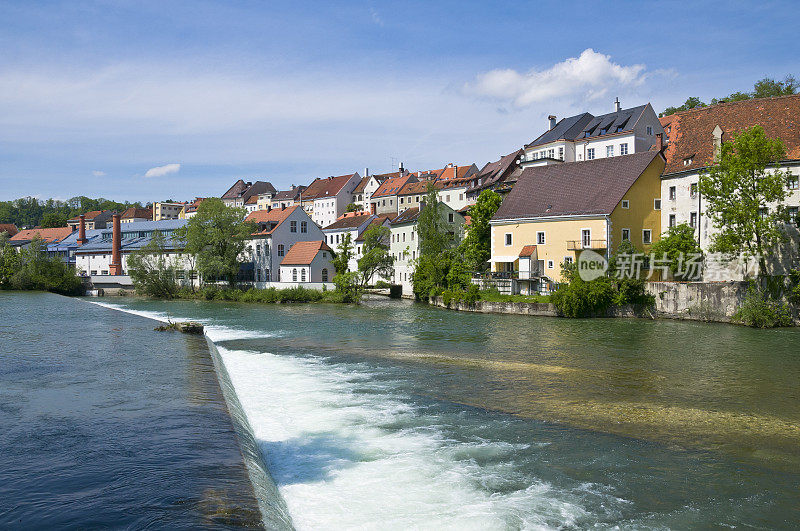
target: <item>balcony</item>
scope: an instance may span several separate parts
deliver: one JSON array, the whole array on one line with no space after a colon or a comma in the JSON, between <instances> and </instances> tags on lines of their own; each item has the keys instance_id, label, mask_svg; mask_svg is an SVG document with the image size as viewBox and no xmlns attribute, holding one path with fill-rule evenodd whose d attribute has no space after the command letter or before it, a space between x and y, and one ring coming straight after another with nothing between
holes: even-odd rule
<instances>
[{"instance_id":1,"label":"balcony","mask_svg":"<svg viewBox=\"0 0 800 531\"><path fill-rule=\"evenodd\" d=\"M600 239L596 240L567 240L567 251L573 251L588 250L601 251L606 250L607 246L606 240Z\"/></svg>"}]
</instances>

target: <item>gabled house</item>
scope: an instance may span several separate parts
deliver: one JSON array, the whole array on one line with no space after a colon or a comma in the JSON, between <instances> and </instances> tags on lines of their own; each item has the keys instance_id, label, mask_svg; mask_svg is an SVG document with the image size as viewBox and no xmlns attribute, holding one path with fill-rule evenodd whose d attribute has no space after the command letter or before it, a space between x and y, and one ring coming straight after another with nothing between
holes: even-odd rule
<instances>
[{"instance_id":1,"label":"gabled house","mask_svg":"<svg viewBox=\"0 0 800 531\"><path fill-rule=\"evenodd\" d=\"M663 133L663 129L655 112L650 103L627 109L622 109L618 99L614 103L614 112L597 116L586 112L557 121L555 116L548 116L548 130L524 147L524 155L521 160L522 168L557 163L599 159L636 153L649 150L656 142L657 134Z\"/></svg>"},{"instance_id":2,"label":"gabled house","mask_svg":"<svg viewBox=\"0 0 800 531\"><path fill-rule=\"evenodd\" d=\"M717 230L705 212L705 203L699 192L699 178L702 171L714 163L716 153L723 142L732 140L735 134L756 125L763 127L767 136L782 139L786 149L786 159L778 163L777 167L792 174L786 184L788 194L786 204L792 218L796 218L800 207L800 118L800 95L786 96L724 103L683 111L661 119L668 142L665 149L666 165L661 182L661 223L664 230L676 225L685 223L695 228L695 234L702 249L707 253ZM794 256L789 246L776 250L768 263L778 271L796 265L800 257ZM791 225L786 229L793 230Z\"/></svg>"},{"instance_id":3,"label":"gabled house","mask_svg":"<svg viewBox=\"0 0 800 531\"><path fill-rule=\"evenodd\" d=\"M487 189L496 191L502 195L508 193L515 182L521 170L519 164L524 154L524 150L520 149L502 157L498 161L488 163L473 176L473 185L467 189L467 196L469 201L474 203L482 191Z\"/></svg>"},{"instance_id":4,"label":"gabled house","mask_svg":"<svg viewBox=\"0 0 800 531\"><path fill-rule=\"evenodd\" d=\"M332 281L335 271L331 261L333 257L333 251L323 240L316 241L304 241L295 243L282 260L280 266L280 277L282 281L301 284L310 283L328 283Z\"/></svg>"},{"instance_id":5,"label":"gabled house","mask_svg":"<svg viewBox=\"0 0 800 531\"><path fill-rule=\"evenodd\" d=\"M370 201L372 196L384 181L389 178L393 174L381 175L368 175L368 169L365 169L365 175L353 191L353 197L352 202L357 205L360 206L363 211L368 212L370 211Z\"/></svg>"},{"instance_id":6,"label":"gabled house","mask_svg":"<svg viewBox=\"0 0 800 531\"><path fill-rule=\"evenodd\" d=\"M250 213L259 210L259 195L253 195L245 201L244 206L248 213ZM270 204L270 200L267 200L266 204ZM269 197L271 198L271 194Z\"/></svg>"},{"instance_id":7,"label":"gabled house","mask_svg":"<svg viewBox=\"0 0 800 531\"><path fill-rule=\"evenodd\" d=\"M298 186L292 185L290 189L276 192L271 201L271 207L274 209L284 208L299 205L302 192L307 188L304 186ZM266 210L266 208L259 208L259 210Z\"/></svg>"},{"instance_id":8,"label":"gabled house","mask_svg":"<svg viewBox=\"0 0 800 531\"><path fill-rule=\"evenodd\" d=\"M300 205L279 209L258 210L249 214L246 220L254 223L257 227L248 244L248 268L253 277L245 279L254 281L258 287L265 287L267 283L285 280L280 275L280 265L290 248L299 241L311 241L324 240L324 234L303 209Z\"/></svg>"},{"instance_id":9,"label":"gabled house","mask_svg":"<svg viewBox=\"0 0 800 531\"><path fill-rule=\"evenodd\" d=\"M222 201L226 206L235 207L244 207L246 202L253 196L257 196L260 194L273 194L277 191L271 183L262 181L250 182L246 182L239 178L221 197Z\"/></svg>"},{"instance_id":10,"label":"gabled house","mask_svg":"<svg viewBox=\"0 0 800 531\"><path fill-rule=\"evenodd\" d=\"M205 198L198 197L193 201L186 204L179 214L179 219L190 219L196 215L199 206Z\"/></svg>"},{"instance_id":11,"label":"gabled house","mask_svg":"<svg viewBox=\"0 0 800 531\"><path fill-rule=\"evenodd\" d=\"M625 156L526 168L491 220L491 270L495 277L523 282L522 288L517 282L512 284L512 292L538 290L552 282L562 282L561 263L574 263L583 251L592 250L606 257L613 255L622 240L628 240L641 251L647 252L651 244L658 240L661 230L659 206L660 192L660 176L666 162L660 151L652 150ZM522 267L525 260L529 261L526 272Z\"/></svg>"},{"instance_id":12,"label":"gabled house","mask_svg":"<svg viewBox=\"0 0 800 531\"><path fill-rule=\"evenodd\" d=\"M357 173L315 179L302 193L302 206L310 215L312 219L318 226L322 227L332 224L345 211L347 206L352 200L353 191L362 179Z\"/></svg>"},{"instance_id":13,"label":"gabled house","mask_svg":"<svg viewBox=\"0 0 800 531\"><path fill-rule=\"evenodd\" d=\"M410 183L417 183L418 179L416 174L404 174L399 176L387 178L375 191L370 198L370 212L374 214L398 214L399 196L401 189Z\"/></svg>"},{"instance_id":14,"label":"gabled house","mask_svg":"<svg viewBox=\"0 0 800 531\"><path fill-rule=\"evenodd\" d=\"M148 208L140 208L130 207L124 211L120 218L120 223L128 223L140 221L153 221L153 211Z\"/></svg>"},{"instance_id":15,"label":"gabled house","mask_svg":"<svg viewBox=\"0 0 800 531\"><path fill-rule=\"evenodd\" d=\"M412 276L416 266L416 261L419 256L419 238L417 232L417 227L420 214L425 207L424 201L417 207L408 208L393 218L389 223L391 235L390 237L389 252L395 259L392 283L402 285L403 296L411 296L413 292ZM450 234L455 239L460 237L463 229L464 217L445 204L441 204L442 221L451 229Z\"/></svg>"},{"instance_id":16,"label":"gabled house","mask_svg":"<svg viewBox=\"0 0 800 531\"><path fill-rule=\"evenodd\" d=\"M46 228L24 229L18 232L10 238L8 243L19 250L23 248L27 248L34 239L38 237L43 243L47 244L59 242L70 236L73 231L71 227L59 227L57 228Z\"/></svg>"},{"instance_id":17,"label":"gabled house","mask_svg":"<svg viewBox=\"0 0 800 531\"><path fill-rule=\"evenodd\" d=\"M366 230L375 225L382 225L389 226L390 215L383 215L377 216L367 212L358 212L346 213L339 217L336 222L322 229L327 243L334 251L338 252L343 241L346 235L350 234L353 253L352 257L348 265L350 271L356 271L358 266L357 262L363 255L363 237Z\"/></svg>"},{"instance_id":18,"label":"gabled house","mask_svg":"<svg viewBox=\"0 0 800 531\"><path fill-rule=\"evenodd\" d=\"M106 228L114 215L114 211L105 210L103 211L91 211L84 214L85 222L85 227L89 230ZM80 216L76 216L67 221L67 226L76 231L80 223Z\"/></svg>"}]
</instances>

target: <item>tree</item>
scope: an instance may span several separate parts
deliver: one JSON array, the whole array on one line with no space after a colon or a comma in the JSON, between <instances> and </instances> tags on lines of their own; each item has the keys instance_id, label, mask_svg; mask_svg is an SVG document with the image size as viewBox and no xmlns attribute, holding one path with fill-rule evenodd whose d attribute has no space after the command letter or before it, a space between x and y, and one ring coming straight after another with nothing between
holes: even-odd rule
<instances>
[{"instance_id":1,"label":"tree","mask_svg":"<svg viewBox=\"0 0 800 531\"><path fill-rule=\"evenodd\" d=\"M475 204L469 210L469 215L471 219L469 228L461 244L461 251L464 257L467 267L474 271L482 271L486 269L491 255L490 245L491 241L491 229L489 222L496 212L502 202L502 197L494 191L484 189L479 196Z\"/></svg>"},{"instance_id":2,"label":"tree","mask_svg":"<svg viewBox=\"0 0 800 531\"><path fill-rule=\"evenodd\" d=\"M3 252L3 261L0 282L6 288L21 290L36 290L49 291L66 295L77 295L82 293L82 280L76 275L75 270L56 257L48 256L45 243L37 236L30 243L27 248L18 253L9 246L5 246Z\"/></svg>"},{"instance_id":3,"label":"tree","mask_svg":"<svg viewBox=\"0 0 800 531\"><path fill-rule=\"evenodd\" d=\"M795 79L792 75L788 75L781 81L777 81L771 78L765 77L754 84L754 89L751 98L762 98L787 95L795 94L799 86Z\"/></svg>"},{"instance_id":4,"label":"tree","mask_svg":"<svg viewBox=\"0 0 800 531\"><path fill-rule=\"evenodd\" d=\"M342 239L339 247L336 251L332 260L332 263L336 271L333 281L337 291L339 292L343 302L352 302L359 303L361 295L361 285L359 281L359 272L349 271L349 263L353 254L353 250L352 239L350 233L346 233Z\"/></svg>"},{"instance_id":5,"label":"tree","mask_svg":"<svg viewBox=\"0 0 800 531\"><path fill-rule=\"evenodd\" d=\"M361 288L365 287L370 281L376 277L389 278L393 273L394 258L389 252L390 229L382 225L375 225L369 227L364 233L363 253L362 257L358 260L358 269L361 276Z\"/></svg>"},{"instance_id":6,"label":"tree","mask_svg":"<svg viewBox=\"0 0 800 531\"><path fill-rule=\"evenodd\" d=\"M688 97L684 104L678 107L668 107L658 116L662 117L671 115L677 112L683 111L696 108L704 107L707 105L697 97Z\"/></svg>"},{"instance_id":7,"label":"tree","mask_svg":"<svg viewBox=\"0 0 800 531\"><path fill-rule=\"evenodd\" d=\"M127 262L129 272L135 288L138 293L154 297L165 298L172 298L178 293L178 287L175 277L175 265L173 261L169 260L164 237L160 232L155 231L151 240L143 247L130 255Z\"/></svg>"},{"instance_id":8,"label":"tree","mask_svg":"<svg viewBox=\"0 0 800 531\"><path fill-rule=\"evenodd\" d=\"M766 253L785 238L780 224L788 221L788 214L783 202L787 195L786 182L791 173L771 167L786 156L782 140L768 138L760 125L735 135L732 141L723 143L720 148L716 163L700 174L699 189L705 200L707 213L714 224L719 230L714 236L710 250L728 255L742 255L758 257L761 275L766 274Z\"/></svg>"},{"instance_id":9,"label":"tree","mask_svg":"<svg viewBox=\"0 0 800 531\"><path fill-rule=\"evenodd\" d=\"M695 238L695 229L685 223L683 223L669 228L666 234L661 236L660 240L654 243L651 248L651 254L658 259L665 257L669 260L669 264L670 270L675 277L681 279L686 271L681 272L679 269L681 257L686 261L692 255L701 255L702 253L700 246Z\"/></svg>"},{"instance_id":10,"label":"tree","mask_svg":"<svg viewBox=\"0 0 800 531\"><path fill-rule=\"evenodd\" d=\"M65 227L67 224L67 215L62 213L54 212L50 212L43 215L41 222L41 227L46 228L50 228Z\"/></svg>"},{"instance_id":11,"label":"tree","mask_svg":"<svg viewBox=\"0 0 800 531\"><path fill-rule=\"evenodd\" d=\"M0 233L0 288L9 288L11 284L11 279L20 266L20 254L8 242L9 237L7 231Z\"/></svg>"},{"instance_id":12,"label":"tree","mask_svg":"<svg viewBox=\"0 0 800 531\"><path fill-rule=\"evenodd\" d=\"M245 249L247 241L255 230L255 225L244 220L247 214L246 209L227 207L219 198L209 198L200 203L196 214L180 229L176 232L176 237L186 242L186 252L196 258L198 270L205 280L223 278L233 287L242 263L241 256Z\"/></svg>"},{"instance_id":13,"label":"tree","mask_svg":"<svg viewBox=\"0 0 800 531\"><path fill-rule=\"evenodd\" d=\"M359 205L355 203L349 203L346 207L346 212L356 212L361 211L363 210L362 205Z\"/></svg>"}]
</instances>

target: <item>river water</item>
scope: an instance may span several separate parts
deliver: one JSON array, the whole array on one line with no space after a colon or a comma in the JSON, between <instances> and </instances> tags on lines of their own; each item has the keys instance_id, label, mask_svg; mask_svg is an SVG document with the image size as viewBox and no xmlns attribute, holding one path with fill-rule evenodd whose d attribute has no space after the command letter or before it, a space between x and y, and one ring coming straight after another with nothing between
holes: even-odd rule
<instances>
[{"instance_id":1,"label":"river water","mask_svg":"<svg viewBox=\"0 0 800 531\"><path fill-rule=\"evenodd\" d=\"M99 302L156 319L193 319L202 321L217 347L268 468L296 528L301 529L339 528L510 529L576 527L675 528L719 527L792 528L800 522L800 333L799 329L763 331L731 326L684 322L612 319L578 320L458 313L403 301L369 301L360 307L328 305L259 305L107 299Z\"/></svg>"}]
</instances>

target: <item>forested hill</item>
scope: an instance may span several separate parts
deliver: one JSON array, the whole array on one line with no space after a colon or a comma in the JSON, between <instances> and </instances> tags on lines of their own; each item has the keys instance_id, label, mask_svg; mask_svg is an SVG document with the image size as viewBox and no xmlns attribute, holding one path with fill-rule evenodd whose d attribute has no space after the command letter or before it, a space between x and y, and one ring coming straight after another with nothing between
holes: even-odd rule
<instances>
[{"instance_id":1,"label":"forested hill","mask_svg":"<svg viewBox=\"0 0 800 531\"><path fill-rule=\"evenodd\" d=\"M744 92L738 91L721 98L712 98L710 105L729 102L763 98L796 94L800 88L800 84L795 79L793 75L787 75L782 82L771 78L765 78L755 83L752 92ZM677 112L706 106L710 104L705 103L698 97L693 97L688 98L683 105L676 107L667 107L659 116L668 116Z\"/></svg>"},{"instance_id":2,"label":"forested hill","mask_svg":"<svg viewBox=\"0 0 800 531\"><path fill-rule=\"evenodd\" d=\"M22 198L11 201L0 201L0 223L14 223L18 228L47 227L59 227L66 226L67 220L82 213L95 210L110 210L122 213L126 209L130 207L142 207L141 203L121 202L114 201L103 198L94 199L83 196L78 196L65 201L51 199L41 200L31 197Z\"/></svg>"}]
</instances>

